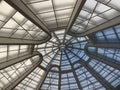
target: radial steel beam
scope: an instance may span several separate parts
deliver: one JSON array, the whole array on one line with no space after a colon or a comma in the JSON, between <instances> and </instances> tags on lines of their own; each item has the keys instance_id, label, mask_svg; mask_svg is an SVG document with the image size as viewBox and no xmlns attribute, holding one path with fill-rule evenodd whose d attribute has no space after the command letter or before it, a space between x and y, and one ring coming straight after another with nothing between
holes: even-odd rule
<instances>
[{"instance_id":1,"label":"radial steel beam","mask_svg":"<svg viewBox=\"0 0 120 90\"><path fill-rule=\"evenodd\" d=\"M110 85L111 84L107 82L109 81L107 81L103 78L94 70L87 64L82 64L92 75L94 77L107 89L105 90L114 90L115 88L114 87Z\"/></svg>"},{"instance_id":2,"label":"radial steel beam","mask_svg":"<svg viewBox=\"0 0 120 90\"><path fill-rule=\"evenodd\" d=\"M60 68L59 75L59 79L58 90L61 90L61 70Z\"/></svg>"},{"instance_id":3,"label":"radial steel beam","mask_svg":"<svg viewBox=\"0 0 120 90\"><path fill-rule=\"evenodd\" d=\"M61 90L61 81L62 75L61 77L62 73L61 71L62 71L60 67L62 66L59 67L59 83L58 90ZM60 58L60 64L61 65L62 56L62 52L61 51Z\"/></svg>"},{"instance_id":4,"label":"radial steel beam","mask_svg":"<svg viewBox=\"0 0 120 90\"><path fill-rule=\"evenodd\" d=\"M115 90L115 88L114 87L110 85L111 84L107 82L109 81L107 81L103 78L93 69L88 65L89 64L85 62L87 61L85 61L81 59L78 61L74 62L74 64L79 63L87 69L87 71L89 71L92 75L94 77L103 85L104 88L105 86L106 90Z\"/></svg>"},{"instance_id":5,"label":"radial steel beam","mask_svg":"<svg viewBox=\"0 0 120 90\"><path fill-rule=\"evenodd\" d=\"M58 43L61 44L60 40L57 35L53 32L53 34Z\"/></svg>"},{"instance_id":6,"label":"radial steel beam","mask_svg":"<svg viewBox=\"0 0 120 90\"><path fill-rule=\"evenodd\" d=\"M12 90L23 80L37 67L39 66L43 58L42 57L41 55L40 61L33 63L33 67L32 67L24 73L17 79L11 84L7 86L6 87L4 90Z\"/></svg>"},{"instance_id":7,"label":"radial steel beam","mask_svg":"<svg viewBox=\"0 0 120 90\"><path fill-rule=\"evenodd\" d=\"M48 74L51 69L51 68L56 67L60 70L58 71L61 71L60 67L56 65L52 65L48 66L48 67L43 77L39 83L39 85L38 85L36 90L41 90L41 88Z\"/></svg>"},{"instance_id":8,"label":"radial steel beam","mask_svg":"<svg viewBox=\"0 0 120 90\"><path fill-rule=\"evenodd\" d=\"M31 45L36 44L41 44L46 42L50 40L48 39L52 38L48 36L48 37L42 40L27 40L14 38L0 37L0 45L6 45L4 44L11 45L17 45L18 44L25 45L28 44L26 45L31 44L29 45L33 44Z\"/></svg>"},{"instance_id":9,"label":"radial steel beam","mask_svg":"<svg viewBox=\"0 0 120 90\"><path fill-rule=\"evenodd\" d=\"M97 60L106 64L116 69L120 70L120 64L117 64L113 62L115 61L111 62L113 61L109 59L108 60L101 57L101 58L97 56L93 55L92 56L89 52L87 55L91 58Z\"/></svg>"},{"instance_id":10,"label":"radial steel beam","mask_svg":"<svg viewBox=\"0 0 120 90\"><path fill-rule=\"evenodd\" d=\"M108 90L114 90L114 87L112 86L103 78L95 71L90 67L86 61L82 60L79 56L75 55L76 54L71 51L71 53L72 53L80 59L74 63L79 63L85 67L98 81Z\"/></svg>"},{"instance_id":11,"label":"radial steel beam","mask_svg":"<svg viewBox=\"0 0 120 90\"><path fill-rule=\"evenodd\" d=\"M96 32L109 28L114 26L120 24L120 16L119 16L117 17L116 17L104 23L103 23L100 25L87 31L84 33L83 33L82 37L83 36L94 33L95 32Z\"/></svg>"},{"instance_id":12,"label":"radial steel beam","mask_svg":"<svg viewBox=\"0 0 120 90\"><path fill-rule=\"evenodd\" d=\"M87 0L77 0L75 6L73 10L73 12L70 18L68 25L66 29L66 32L70 32L69 31L74 23L82 8L86 1Z\"/></svg>"},{"instance_id":13,"label":"radial steel beam","mask_svg":"<svg viewBox=\"0 0 120 90\"><path fill-rule=\"evenodd\" d=\"M120 70L120 68L119 64L115 63L112 59L111 61L109 57L108 59L101 57L97 56L90 53L89 54L88 48L89 44L88 43L85 47L85 51L86 55L93 59L97 60L106 64L110 66L119 70ZM93 45L93 47L94 47L94 46ZM95 52L95 54L96 54L96 53Z\"/></svg>"},{"instance_id":14,"label":"radial steel beam","mask_svg":"<svg viewBox=\"0 0 120 90\"><path fill-rule=\"evenodd\" d=\"M118 44L114 43L109 43L111 44L107 43L98 43L92 44L94 43L89 43L88 42L87 47L91 47L104 48L111 48L120 49L120 44L116 43Z\"/></svg>"},{"instance_id":15,"label":"radial steel beam","mask_svg":"<svg viewBox=\"0 0 120 90\"><path fill-rule=\"evenodd\" d=\"M37 26L49 35L51 35L48 29L44 24L35 14L36 13L31 12L33 11L31 10L30 9L22 0L5 0L5 1L18 11L25 16L25 17L31 21Z\"/></svg>"},{"instance_id":16,"label":"radial steel beam","mask_svg":"<svg viewBox=\"0 0 120 90\"><path fill-rule=\"evenodd\" d=\"M33 52L33 54L26 54L24 55L11 60L6 61L2 63L0 63L0 70L10 66L19 62L23 61L32 57L38 55L41 57L43 57L38 53L40 52Z\"/></svg>"},{"instance_id":17,"label":"radial steel beam","mask_svg":"<svg viewBox=\"0 0 120 90\"><path fill-rule=\"evenodd\" d=\"M72 63L71 62L69 57L67 53L65 52L67 58L71 66L72 70L74 76L79 89L80 90L82 90L82 86L80 84L80 80L79 82L78 76L77 76Z\"/></svg>"},{"instance_id":18,"label":"radial steel beam","mask_svg":"<svg viewBox=\"0 0 120 90\"><path fill-rule=\"evenodd\" d=\"M79 34L73 32L69 32L69 34L75 37L80 37L88 35L102 30L112 27L116 25L119 25L120 23L120 16L118 16L110 20L108 20L108 21L97 26L91 29L90 29L83 33Z\"/></svg>"}]
</instances>

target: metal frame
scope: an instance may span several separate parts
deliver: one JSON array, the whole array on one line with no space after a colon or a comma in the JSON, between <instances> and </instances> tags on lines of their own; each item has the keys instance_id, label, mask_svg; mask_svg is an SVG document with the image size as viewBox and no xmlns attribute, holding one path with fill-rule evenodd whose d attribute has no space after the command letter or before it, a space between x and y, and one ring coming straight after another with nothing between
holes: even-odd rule
<instances>
[{"instance_id":1,"label":"metal frame","mask_svg":"<svg viewBox=\"0 0 120 90\"><path fill-rule=\"evenodd\" d=\"M106 36L103 32L104 29L113 28L117 38L119 42L120 41L120 40L119 36L115 30L114 26L120 24L120 16L118 16L99 25L86 31L83 33L75 33L71 31L71 29L81 10L86 1L87 0L77 0L75 5L74 7L66 8L58 10L55 9L55 5L54 0L52 0L52 5L53 11L49 11L49 12L53 12L55 17L55 20L51 20L47 22L55 21L57 26L55 27L57 28L50 28L46 26L44 20L42 22L42 19L38 18L36 14L26 5L40 2L44 2L45 1L32 2L27 4L23 1L19 0L4 0L10 5L21 13L28 19L41 29L46 33L48 34L48 38L47 36L44 40L34 40L20 39L14 38L0 37L0 45L31 45L30 47L29 54L26 54L23 56L18 57L2 63L0 63L0 70L25 60L33 57L37 55L39 55L40 60L36 63L35 63L33 67L26 72L21 75L19 79L15 80L11 85L6 86L5 90L9 90L13 89L24 79L37 67L38 67L46 72L45 73L40 82L38 83L37 90L40 90L49 72L53 67L57 67L59 71L58 70L59 77L58 86L58 90L62 90L61 89L62 74L67 74L72 72L79 89L82 90L82 87L75 71L74 66L77 63L81 64L90 74L94 77L108 90L114 90L115 88L106 80L95 71L89 64L92 60L93 59L95 59L107 65L112 67L112 68L120 70L119 63L111 62L107 60L109 59L110 61L110 58L105 59L98 56L96 56L92 54L88 51L88 47L103 48L105 48L110 49L108 48L120 49L120 45L118 41L117 43L108 42L101 43L95 42L94 37L89 36L100 31L102 32L105 39L107 42L107 37ZM59 27L59 23L58 21L59 19L56 12L63 10L74 8L73 9L71 17L65 17L69 19L69 23L65 27L64 25ZM56 34L57 29L66 29L65 32L60 34ZM86 36L87 34L89 39L83 40L79 40L81 36L82 37ZM62 68L63 61L67 60L67 63L63 65L64 66L68 67L66 68L67 69L62 69ZM59 65L54 65L51 63L55 61L53 60L57 60L59 61ZM101 3L105 5L107 5L101 1L99 0L95 0L98 2L96 3ZM60 44L65 44L65 45L64 49L61 48ZM42 66L41 64L45 62L46 63L46 67ZM115 8L108 5L109 7L110 7L118 11L120 11ZM45 45L40 47L37 46L44 44L45 42ZM42 13L38 13L38 14L49 13L47 12L43 12ZM52 59L48 62L47 63L47 59ZM86 56L89 59L84 60ZM60 35L64 36L63 37L62 40ZM67 75L66 79L70 78ZM66 34L71 34L71 38L70 36ZM72 84L70 83L69 83L69 79L67 84ZM64 55L66 59L63 59ZM52 70L52 72L57 72L53 70ZM11 18L10 16L7 21ZM14 31L11 36L15 33ZM88 43L86 45L86 42L90 42ZM73 62L72 60L77 60ZM70 69L68 68L70 65ZM16 13L11 13L14 14ZM64 19L66 18L61 18ZM70 38L66 38L67 37L68 37ZM53 54L55 55L50 55Z\"/></svg>"},{"instance_id":2,"label":"metal frame","mask_svg":"<svg viewBox=\"0 0 120 90\"><path fill-rule=\"evenodd\" d=\"M11 90L17 86L25 77L26 79L26 75L27 77L35 68L39 66L43 59L42 55L40 53L36 52L31 56L30 55L29 58L34 56L39 55L39 61L34 63L33 65L34 66L30 68L32 69L30 69L26 72L22 74L19 78L20 79L15 80L12 84L6 86L5 90ZM28 57L26 58L22 58L24 59L21 58L23 60L28 58ZM14 63L16 63L15 61ZM20 60L19 61L20 63Z\"/></svg>"},{"instance_id":3,"label":"metal frame","mask_svg":"<svg viewBox=\"0 0 120 90\"><path fill-rule=\"evenodd\" d=\"M46 26L42 23L40 19L37 18L39 17L36 17L32 11L25 5L23 1L19 0L13 1L15 0L8 0L10 1L6 0L4 0L8 3L20 12L30 20L36 25L40 28L44 30L49 36L50 34L50 33Z\"/></svg>"},{"instance_id":4,"label":"metal frame","mask_svg":"<svg viewBox=\"0 0 120 90\"><path fill-rule=\"evenodd\" d=\"M42 57L40 53L38 52L34 52L31 54L27 54L23 56L10 60L2 63L0 63L0 70L1 70L5 68L20 62L30 58L34 56L39 55L41 57Z\"/></svg>"},{"instance_id":5,"label":"metal frame","mask_svg":"<svg viewBox=\"0 0 120 90\"><path fill-rule=\"evenodd\" d=\"M0 45L6 45L4 44L14 45L18 44L27 45L25 44L29 45L30 43L30 45L41 44L46 42L50 40L51 37L47 37L47 38L41 41L40 39L40 41L36 40L25 40L14 38L15 39L11 38L6 38L8 37L4 38L6 37L0 37Z\"/></svg>"},{"instance_id":6,"label":"metal frame","mask_svg":"<svg viewBox=\"0 0 120 90\"><path fill-rule=\"evenodd\" d=\"M81 10L86 1L87 0L78 0L76 3L76 5L73 12L71 16L71 18L68 25L66 29L66 33L69 33L70 30L75 21L75 20L79 14L79 13Z\"/></svg>"}]
</instances>

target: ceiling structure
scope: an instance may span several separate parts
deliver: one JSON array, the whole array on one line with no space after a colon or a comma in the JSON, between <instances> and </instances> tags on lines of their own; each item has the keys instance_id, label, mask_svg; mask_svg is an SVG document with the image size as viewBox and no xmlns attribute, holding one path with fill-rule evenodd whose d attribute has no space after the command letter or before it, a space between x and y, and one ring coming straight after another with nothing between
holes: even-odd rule
<instances>
[{"instance_id":1,"label":"ceiling structure","mask_svg":"<svg viewBox=\"0 0 120 90\"><path fill-rule=\"evenodd\" d=\"M120 0L1 0L0 3L0 90L120 90L120 4L119 6Z\"/></svg>"}]
</instances>

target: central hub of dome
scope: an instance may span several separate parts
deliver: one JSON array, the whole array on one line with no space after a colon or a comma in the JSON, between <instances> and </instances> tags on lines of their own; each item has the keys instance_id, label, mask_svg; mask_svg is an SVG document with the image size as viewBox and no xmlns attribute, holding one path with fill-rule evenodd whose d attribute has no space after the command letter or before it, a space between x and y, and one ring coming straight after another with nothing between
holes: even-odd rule
<instances>
[{"instance_id":1,"label":"central hub of dome","mask_svg":"<svg viewBox=\"0 0 120 90\"><path fill-rule=\"evenodd\" d=\"M64 50L66 46L65 44L60 44L59 47L60 50Z\"/></svg>"}]
</instances>

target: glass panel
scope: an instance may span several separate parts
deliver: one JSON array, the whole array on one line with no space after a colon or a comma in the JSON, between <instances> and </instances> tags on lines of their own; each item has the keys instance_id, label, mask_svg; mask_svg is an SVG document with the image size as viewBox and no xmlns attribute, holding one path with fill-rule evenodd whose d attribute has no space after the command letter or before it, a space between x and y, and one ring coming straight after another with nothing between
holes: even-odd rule
<instances>
[{"instance_id":1,"label":"glass panel","mask_svg":"<svg viewBox=\"0 0 120 90\"><path fill-rule=\"evenodd\" d=\"M87 0L84 5L81 11L80 11L78 16L74 23L75 24L71 27L78 27L78 30L74 29L72 29L70 30L74 33L79 33L79 34L87 31L95 27L97 27L97 26L106 22L113 19L114 18L120 15L120 10L119 10L120 8L118 4L119 2L116 1L118 0L106 0L108 1L104 0L100 1L102 0ZM79 27L77 26L82 25Z\"/></svg>"},{"instance_id":2,"label":"glass panel","mask_svg":"<svg viewBox=\"0 0 120 90\"><path fill-rule=\"evenodd\" d=\"M76 0L63 0L65 1L57 0L53 0L54 5L56 10L61 9L69 8L73 8L75 4Z\"/></svg>"},{"instance_id":3,"label":"glass panel","mask_svg":"<svg viewBox=\"0 0 120 90\"><path fill-rule=\"evenodd\" d=\"M23 81L14 88L18 90L24 90L22 89L27 90L29 87L29 90L33 89L33 90L37 89L37 87L41 80L44 74L44 71L41 69L37 67L34 71L29 74L24 80L21 80Z\"/></svg>"},{"instance_id":4,"label":"glass panel","mask_svg":"<svg viewBox=\"0 0 120 90\"><path fill-rule=\"evenodd\" d=\"M78 85L77 86L76 81L73 73L71 72L67 73L65 73L61 74L61 90L79 90Z\"/></svg>"},{"instance_id":5,"label":"glass panel","mask_svg":"<svg viewBox=\"0 0 120 90\"><path fill-rule=\"evenodd\" d=\"M18 22L21 23L25 18L23 15L18 12L12 17ZM18 19L18 17L19 17L19 18Z\"/></svg>"},{"instance_id":6,"label":"glass panel","mask_svg":"<svg viewBox=\"0 0 120 90\"><path fill-rule=\"evenodd\" d=\"M42 29L40 29L30 21L27 19L21 14L14 9L4 1L1 1L0 6L0 17L1 15L0 21L1 25L0 23L1 30L0 28L0 36L3 37L15 38L22 39L41 40L45 39L48 35L47 34L47 33L44 34L44 38L42 35L38 35L40 36L36 38L38 39L34 38L36 34L32 34L28 32L28 31L32 30L30 31L34 30L33 32L35 31L44 32ZM36 33L38 32L34 32Z\"/></svg>"},{"instance_id":7,"label":"glass panel","mask_svg":"<svg viewBox=\"0 0 120 90\"><path fill-rule=\"evenodd\" d=\"M58 71L59 71L57 67L53 67L48 73L47 76L42 84L42 85L41 89L44 90L44 89L51 90L58 90L59 80L59 75ZM51 84L50 85L50 83L51 83Z\"/></svg>"},{"instance_id":8,"label":"glass panel","mask_svg":"<svg viewBox=\"0 0 120 90\"><path fill-rule=\"evenodd\" d=\"M33 67L33 65L37 64L35 63L39 61L39 58L35 60L32 59L28 59L18 63L10 66L4 69L0 70L0 82L1 86L0 84L0 89L3 90L8 86L14 82L16 80L23 74L26 72L28 72L26 71Z\"/></svg>"},{"instance_id":9,"label":"glass panel","mask_svg":"<svg viewBox=\"0 0 120 90\"><path fill-rule=\"evenodd\" d=\"M28 48L31 46L27 45L0 45L0 63L7 62L7 61L18 57L22 55L26 55L26 54L30 53L29 50L30 49L32 48ZM24 51L20 51L23 49L24 49Z\"/></svg>"},{"instance_id":10,"label":"glass panel","mask_svg":"<svg viewBox=\"0 0 120 90\"><path fill-rule=\"evenodd\" d=\"M76 4L77 0L67 0L63 1L59 0L55 0L51 1L53 0L38 1L32 1L24 0L24 1L26 4L38 17L48 28L53 28L62 27L60 20L58 22L58 19L68 18L68 20L61 21L64 23L68 23L70 18L69 18L71 15L74 8ZM67 26L67 24L64 24L64 26Z\"/></svg>"},{"instance_id":11,"label":"glass panel","mask_svg":"<svg viewBox=\"0 0 120 90\"><path fill-rule=\"evenodd\" d=\"M109 66L103 63L96 60L93 60L88 64L98 73L106 80L114 87L116 87L120 84L119 80L120 82L120 71Z\"/></svg>"},{"instance_id":12,"label":"glass panel","mask_svg":"<svg viewBox=\"0 0 120 90\"><path fill-rule=\"evenodd\" d=\"M14 9L4 1L1 1L0 4L0 14L2 17L1 16L0 20L3 20L12 13ZM1 18L4 17L3 19Z\"/></svg>"},{"instance_id":13,"label":"glass panel","mask_svg":"<svg viewBox=\"0 0 120 90\"><path fill-rule=\"evenodd\" d=\"M75 72L79 81L79 83L80 83L83 90L92 90L96 89L97 90L101 89L102 90L107 90L96 80L98 79L96 79L83 67L79 64L75 64L74 66L75 68Z\"/></svg>"},{"instance_id":14,"label":"glass panel","mask_svg":"<svg viewBox=\"0 0 120 90\"><path fill-rule=\"evenodd\" d=\"M120 37L119 29L119 25L115 26L114 26L111 28L105 29L101 31L95 33L89 36L93 39L94 42L99 43L105 43L103 42L112 43L119 43L119 38L120 40L119 35Z\"/></svg>"}]
</instances>

